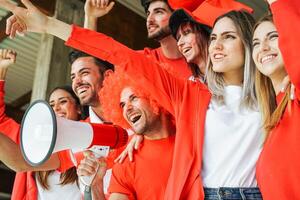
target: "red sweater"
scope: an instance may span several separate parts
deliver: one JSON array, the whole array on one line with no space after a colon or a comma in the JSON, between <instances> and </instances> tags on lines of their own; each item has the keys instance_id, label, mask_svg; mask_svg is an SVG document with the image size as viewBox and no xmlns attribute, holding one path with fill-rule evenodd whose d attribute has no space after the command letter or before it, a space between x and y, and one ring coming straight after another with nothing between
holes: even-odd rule
<instances>
[{"instance_id":1,"label":"red sweater","mask_svg":"<svg viewBox=\"0 0 300 200\"><path fill-rule=\"evenodd\" d=\"M165 199L173 200L180 199L204 199L204 195L202 181L200 176L202 165L202 155L205 117L207 108L210 101L211 96L205 84L176 78L161 68L156 62L136 52L117 42L103 34L73 26L73 30L70 37L66 43L68 45L86 52L94 56L108 61L125 70L134 80L138 80L163 107L175 117L176 123L176 137L174 149L174 155L172 164L172 168L168 182L165 195Z\"/></svg>"},{"instance_id":2,"label":"red sweater","mask_svg":"<svg viewBox=\"0 0 300 200\"><path fill-rule=\"evenodd\" d=\"M11 199L14 200L33 200L37 199L37 188L34 177L32 172L17 172L16 175ZM20 125L12 119L6 116L5 112L4 95L5 97L4 87L5 83L4 81L0 81L0 132L1 132L12 139L12 140L18 144L19 144L19 135Z\"/></svg>"},{"instance_id":3,"label":"red sweater","mask_svg":"<svg viewBox=\"0 0 300 200\"><path fill-rule=\"evenodd\" d=\"M276 27L279 34L279 44L284 61L286 69L290 77L291 81L296 87L296 99L291 102L287 107L279 123L271 132L265 144L257 165L257 178L259 186L263 196L264 200L295 200L300 199L300 62L298 48L300 45L299 41L300 33L300 4L299 0L279 0L272 4L271 7Z\"/></svg>"}]
</instances>

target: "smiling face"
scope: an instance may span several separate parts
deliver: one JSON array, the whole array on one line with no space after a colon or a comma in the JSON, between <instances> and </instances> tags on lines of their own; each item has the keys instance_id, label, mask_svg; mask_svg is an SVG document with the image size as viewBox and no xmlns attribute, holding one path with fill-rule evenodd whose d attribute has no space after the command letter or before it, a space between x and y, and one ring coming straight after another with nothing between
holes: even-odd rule
<instances>
[{"instance_id":1,"label":"smiling face","mask_svg":"<svg viewBox=\"0 0 300 200\"><path fill-rule=\"evenodd\" d=\"M198 43L198 39L199 35L197 34L195 30L190 23L185 23L187 24L182 24L179 28L177 32L176 38L177 40L177 45L180 52L185 58L188 63L193 63L199 65L200 53L200 48Z\"/></svg>"},{"instance_id":2,"label":"smiling face","mask_svg":"<svg viewBox=\"0 0 300 200\"><path fill-rule=\"evenodd\" d=\"M252 56L258 70L263 74L271 78L276 75L283 76L286 74L283 59L278 44L278 33L273 23L269 21L265 21L258 25L254 32L253 37L253 49Z\"/></svg>"},{"instance_id":3,"label":"smiling face","mask_svg":"<svg viewBox=\"0 0 300 200\"><path fill-rule=\"evenodd\" d=\"M71 94L64 90L60 89L55 89L51 94L49 98L49 103L50 105L53 109L56 115L58 116L72 120L79 120L80 114L81 113L79 105L77 105L75 100L71 95Z\"/></svg>"},{"instance_id":4,"label":"smiling face","mask_svg":"<svg viewBox=\"0 0 300 200\"><path fill-rule=\"evenodd\" d=\"M73 90L80 100L80 101L82 105L97 106L99 103L98 92L102 85L103 79L103 75L100 73L99 66L96 65L93 57L80 57L73 62L71 69L71 74L72 86Z\"/></svg>"},{"instance_id":5,"label":"smiling face","mask_svg":"<svg viewBox=\"0 0 300 200\"><path fill-rule=\"evenodd\" d=\"M122 90L120 98L120 106L122 109L124 118L132 128L133 129L135 133L140 134L146 134L145 135L151 131L156 129L161 123L160 116L159 114L155 114L153 109L151 105L150 104L149 100L143 97L138 97L130 87L127 87Z\"/></svg>"},{"instance_id":6,"label":"smiling face","mask_svg":"<svg viewBox=\"0 0 300 200\"><path fill-rule=\"evenodd\" d=\"M224 17L219 20L215 25L212 31L210 40L209 51L209 56L211 60L212 64L212 69L216 72L223 73L226 78L226 73L232 76L242 76L245 57L244 54L244 46L239 36L238 31L233 22L230 18Z\"/></svg>"},{"instance_id":7,"label":"smiling face","mask_svg":"<svg viewBox=\"0 0 300 200\"><path fill-rule=\"evenodd\" d=\"M162 39L171 34L171 31L168 24L169 23L169 19L172 13L172 12L166 3L166 2L157 0L159 1L154 1L150 3L147 13L147 22L146 22L148 33L148 38L150 39L154 39L158 41Z\"/></svg>"}]
</instances>

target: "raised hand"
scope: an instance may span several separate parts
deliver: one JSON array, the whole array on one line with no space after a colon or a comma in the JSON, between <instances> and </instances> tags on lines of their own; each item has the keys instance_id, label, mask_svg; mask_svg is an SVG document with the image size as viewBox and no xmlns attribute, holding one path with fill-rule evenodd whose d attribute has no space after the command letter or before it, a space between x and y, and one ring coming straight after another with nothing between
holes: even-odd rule
<instances>
[{"instance_id":1,"label":"raised hand","mask_svg":"<svg viewBox=\"0 0 300 200\"><path fill-rule=\"evenodd\" d=\"M12 50L4 49L0 49L0 69L6 69L11 65L15 63L16 59L16 52Z\"/></svg>"},{"instance_id":2,"label":"raised hand","mask_svg":"<svg viewBox=\"0 0 300 200\"><path fill-rule=\"evenodd\" d=\"M132 162L133 160L133 156L134 150L136 150L140 147L142 142L144 138L142 135L134 135L130 141L127 145L126 149L113 161L116 163L122 163L127 156L128 156L130 161Z\"/></svg>"},{"instance_id":3,"label":"raised hand","mask_svg":"<svg viewBox=\"0 0 300 200\"><path fill-rule=\"evenodd\" d=\"M86 0L85 7L84 5L85 15L89 18L98 18L103 16L110 12L110 11L113 7L115 3L114 2L110 2L109 4L109 0Z\"/></svg>"},{"instance_id":4,"label":"raised hand","mask_svg":"<svg viewBox=\"0 0 300 200\"><path fill-rule=\"evenodd\" d=\"M21 1L25 6L27 8L23 8L15 5L11 3L6 0L1 0L1 7L2 7L12 12L13 12L14 15L13 15L7 19L6 34L10 35L11 39L15 37L16 33L24 33L27 31L32 32L45 33L48 22L48 17L40 11L28 0L21 0Z\"/></svg>"}]
</instances>

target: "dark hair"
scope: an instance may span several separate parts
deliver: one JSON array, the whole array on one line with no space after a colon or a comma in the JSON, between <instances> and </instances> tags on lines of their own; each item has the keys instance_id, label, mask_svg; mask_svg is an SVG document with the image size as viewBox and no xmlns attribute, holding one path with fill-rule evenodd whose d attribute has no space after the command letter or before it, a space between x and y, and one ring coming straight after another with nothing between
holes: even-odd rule
<instances>
[{"instance_id":1,"label":"dark hair","mask_svg":"<svg viewBox=\"0 0 300 200\"><path fill-rule=\"evenodd\" d=\"M169 8L172 12L174 11L170 5L169 4L167 0L141 0L141 4L144 8L146 14L147 12L149 7L152 2L159 1L165 2Z\"/></svg>"},{"instance_id":2,"label":"dark hair","mask_svg":"<svg viewBox=\"0 0 300 200\"><path fill-rule=\"evenodd\" d=\"M59 89L63 90L69 93L75 101L76 105L80 107L81 113L80 119L84 119L89 116L88 113L88 106L82 106L80 103L80 101L76 94L74 92L71 86L69 85L65 85L56 87L54 89L53 88L49 94L49 98L53 92Z\"/></svg>"},{"instance_id":3,"label":"dark hair","mask_svg":"<svg viewBox=\"0 0 300 200\"><path fill-rule=\"evenodd\" d=\"M110 70L114 71L114 65L108 62L101 59L95 57L83 52L76 50L74 50L69 53L69 63L72 64L79 58L84 57L91 57L93 58L95 63L99 68L101 74L103 74L106 70Z\"/></svg>"}]
</instances>

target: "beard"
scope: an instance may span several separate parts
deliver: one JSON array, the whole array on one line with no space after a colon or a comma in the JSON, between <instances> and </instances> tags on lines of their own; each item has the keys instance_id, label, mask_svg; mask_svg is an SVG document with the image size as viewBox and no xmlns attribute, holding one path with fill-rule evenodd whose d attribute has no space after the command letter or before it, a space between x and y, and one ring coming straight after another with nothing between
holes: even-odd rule
<instances>
[{"instance_id":1,"label":"beard","mask_svg":"<svg viewBox=\"0 0 300 200\"><path fill-rule=\"evenodd\" d=\"M159 41L170 35L171 35L171 28L170 30L169 26L164 26L166 27L163 27L157 31L151 34L148 33L148 38L151 39L155 39L153 40Z\"/></svg>"}]
</instances>

